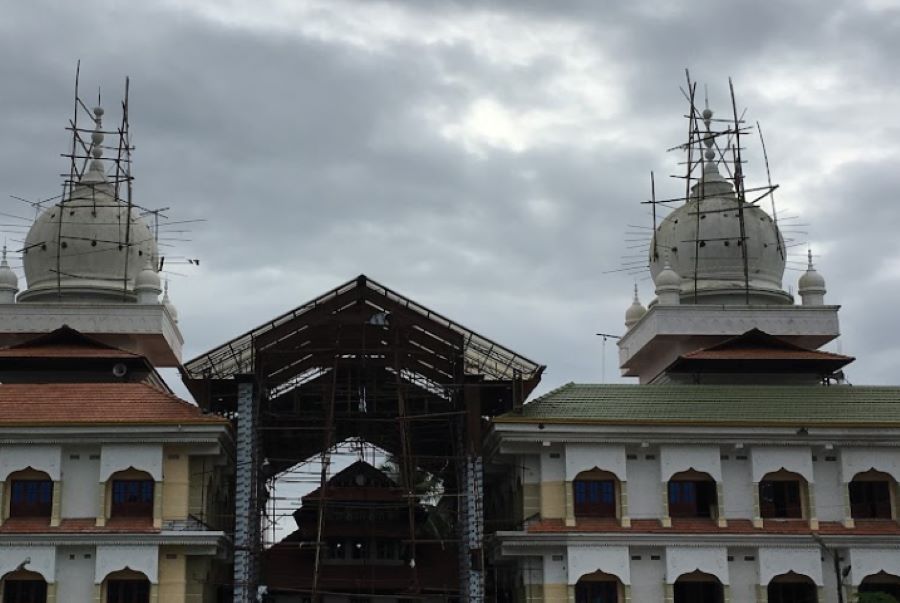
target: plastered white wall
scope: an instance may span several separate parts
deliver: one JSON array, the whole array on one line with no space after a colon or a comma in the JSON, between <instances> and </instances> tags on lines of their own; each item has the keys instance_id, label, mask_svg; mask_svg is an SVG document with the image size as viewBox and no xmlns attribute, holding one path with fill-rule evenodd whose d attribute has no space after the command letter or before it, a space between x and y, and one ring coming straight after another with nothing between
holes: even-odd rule
<instances>
[{"instance_id":1,"label":"plastered white wall","mask_svg":"<svg viewBox=\"0 0 900 603\"><path fill-rule=\"evenodd\" d=\"M99 498L98 491L99 487L100 447L71 447L67 446L62 449L61 472L62 485L61 514L62 518L80 518L97 517L99 513Z\"/></svg>"},{"instance_id":2,"label":"plastered white wall","mask_svg":"<svg viewBox=\"0 0 900 603\"><path fill-rule=\"evenodd\" d=\"M100 465L100 471L98 481L107 481L113 473L132 467L150 474L155 481L163 481L162 466L163 450L161 445L127 444L107 444L102 447Z\"/></svg>"},{"instance_id":3,"label":"plastered white wall","mask_svg":"<svg viewBox=\"0 0 900 603\"><path fill-rule=\"evenodd\" d=\"M900 548L890 548L874 549L849 549L849 560L851 567L850 581L852 585L857 586L868 576L884 571L895 576L900 576Z\"/></svg>"},{"instance_id":4,"label":"plastered white wall","mask_svg":"<svg viewBox=\"0 0 900 603\"><path fill-rule=\"evenodd\" d=\"M567 564L565 552L561 549L555 553L547 553L543 555L543 574L544 584L567 584ZM560 559L554 559L555 556Z\"/></svg>"},{"instance_id":5,"label":"plastered white wall","mask_svg":"<svg viewBox=\"0 0 900 603\"><path fill-rule=\"evenodd\" d=\"M638 459L627 460L628 477L626 489L628 497L628 514L633 519L656 519L662 516L662 500L663 493L660 475L660 470L658 458L647 460L646 455L652 453L646 449L642 449L637 453Z\"/></svg>"},{"instance_id":6,"label":"plastered white wall","mask_svg":"<svg viewBox=\"0 0 900 603\"><path fill-rule=\"evenodd\" d=\"M840 456L842 471L842 476L845 482L849 482L856 474L873 469L887 473L892 476L895 481L900 481L900 450L893 448L876 448L845 448L841 450Z\"/></svg>"},{"instance_id":7,"label":"plastered white wall","mask_svg":"<svg viewBox=\"0 0 900 603\"><path fill-rule=\"evenodd\" d=\"M843 494L843 485L840 474L841 470L839 462L825 460L823 455L819 455L814 463L815 482L814 486L815 498L815 511L817 518L821 521L840 521L844 519L845 512Z\"/></svg>"},{"instance_id":8,"label":"plastered white wall","mask_svg":"<svg viewBox=\"0 0 900 603\"><path fill-rule=\"evenodd\" d=\"M632 603L654 603L663 601L665 592L664 588L666 567L664 549L660 548L640 547L632 547L630 551L631 560L630 565L632 580L631 589ZM654 556L659 558L654 560Z\"/></svg>"},{"instance_id":9,"label":"plastered white wall","mask_svg":"<svg viewBox=\"0 0 900 603\"><path fill-rule=\"evenodd\" d=\"M758 551L759 573L759 585L768 585L773 578L790 572L809 577L818 587L823 585L823 579L821 553L818 547L789 547L773 548L761 547Z\"/></svg>"},{"instance_id":10,"label":"plastered white wall","mask_svg":"<svg viewBox=\"0 0 900 603\"><path fill-rule=\"evenodd\" d=\"M727 557L727 551L725 547L701 547L673 546L666 548L666 583L673 584L683 574L699 571L716 576L724 586L729 584L729 577Z\"/></svg>"},{"instance_id":11,"label":"plastered white wall","mask_svg":"<svg viewBox=\"0 0 900 603\"><path fill-rule=\"evenodd\" d=\"M48 583L55 583L56 552L53 546L2 546L0 550L0 576L16 570L24 561L29 560L23 569L41 574Z\"/></svg>"},{"instance_id":12,"label":"plastered white wall","mask_svg":"<svg viewBox=\"0 0 900 603\"><path fill-rule=\"evenodd\" d=\"M53 445L12 445L8 446L0 446L0 481L5 481L11 473L30 467L34 469L48 473L51 479L57 482L60 478L60 468L61 447Z\"/></svg>"},{"instance_id":13,"label":"plastered white wall","mask_svg":"<svg viewBox=\"0 0 900 603\"><path fill-rule=\"evenodd\" d=\"M573 585L584 575L599 571L616 576L625 585L631 585L629 553L627 546L569 546L567 550L568 568L568 584Z\"/></svg>"},{"instance_id":14,"label":"plastered white wall","mask_svg":"<svg viewBox=\"0 0 900 603\"><path fill-rule=\"evenodd\" d=\"M613 473L621 481L627 481L625 446L586 444L567 444L565 451L566 481L572 481L580 472L596 468Z\"/></svg>"},{"instance_id":15,"label":"plastered white wall","mask_svg":"<svg viewBox=\"0 0 900 603\"><path fill-rule=\"evenodd\" d=\"M720 450L718 446L681 446L665 445L660 447L661 480L667 483L673 474L692 469L709 474L717 483L722 479L720 455Z\"/></svg>"},{"instance_id":16,"label":"plastered white wall","mask_svg":"<svg viewBox=\"0 0 900 603\"><path fill-rule=\"evenodd\" d=\"M761 481L766 474L784 469L801 475L809 482L814 482L814 475L811 449L807 447L753 447L751 450L750 459L752 463L752 480L757 483Z\"/></svg>"},{"instance_id":17,"label":"plastered white wall","mask_svg":"<svg viewBox=\"0 0 900 603\"><path fill-rule=\"evenodd\" d=\"M94 575L94 582L100 584L108 574L128 568L146 575L151 583L158 584L158 546L112 546L97 546L96 551L96 561Z\"/></svg>"},{"instance_id":18,"label":"plastered white wall","mask_svg":"<svg viewBox=\"0 0 900 603\"><path fill-rule=\"evenodd\" d=\"M93 600L94 592L94 585L93 576L95 564L94 555L94 547L57 547L56 553L57 597L57 603L82 603Z\"/></svg>"},{"instance_id":19,"label":"plastered white wall","mask_svg":"<svg viewBox=\"0 0 900 603\"><path fill-rule=\"evenodd\" d=\"M540 460L539 456L533 455L526 455L519 458L522 464L522 484L535 484L540 483L541 479L540 472Z\"/></svg>"},{"instance_id":20,"label":"plastered white wall","mask_svg":"<svg viewBox=\"0 0 900 603\"><path fill-rule=\"evenodd\" d=\"M735 459L735 455L729 455L729 459L721 461L723 480L723 491L725 510L725 517L731 519L749 519L753 517L753 484L751 480L751 464L749 459Z\"/></svg>"},{"instance_id":21,"label":"plastered white wall","mask_svg":"<svg viewBox=\"0 0 900 603\"><path fill-rule=\"evenodd\" d=\"M758 603L756 598L758 579L758 566L756 554L756 549L729 549L728 552L732 559L728 564L730 580L731 603Z\"/></svg>"}]
</instances>

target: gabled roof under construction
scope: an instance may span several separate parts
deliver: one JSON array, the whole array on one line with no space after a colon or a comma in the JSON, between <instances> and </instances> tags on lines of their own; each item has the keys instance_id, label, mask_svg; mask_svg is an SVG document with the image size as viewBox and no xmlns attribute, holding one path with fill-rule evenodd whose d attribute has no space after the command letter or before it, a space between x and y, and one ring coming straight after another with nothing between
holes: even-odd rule
<instances>
[{"instance_id":1,"label":"gabled roof under construction","mask_svg":"<svg viewBox=\"0 0 900 603\"><path fill-rule=\"evenodd\" d=\"M437 385L457 381L450 359L462 353L464 376L477 376L485 381L508 382L522 380L525 396L536 386L545 367L429 309L365 276L361 275L336 288L187 362L183 367L185 382L194 390L197 381L233 380L237 375L252 374L271 385L301 378L303 371L315 365L315 340L329 335L318 327L325 319L348 313L358 314L362 304L370 325L387 324L396 314L412 324L414 335L408 343L416 349L415 370ZM259 367L258 356L263 352L291 355L290 361Z\"/></svg>"}]
</instances>

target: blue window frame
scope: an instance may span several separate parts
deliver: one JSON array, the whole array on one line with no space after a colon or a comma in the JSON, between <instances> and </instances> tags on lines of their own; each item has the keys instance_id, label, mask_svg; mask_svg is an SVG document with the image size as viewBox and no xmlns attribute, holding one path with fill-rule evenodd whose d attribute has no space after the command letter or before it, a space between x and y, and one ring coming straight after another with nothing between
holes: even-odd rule
<instances>
[{"instance_id":1,"label":"blue window frame","mask_svg":"<svg viewBox=\"0 0 900 603\"><path fill-rule=\"evenodd\" d=\"M10 506L10 517L51 517L53 485L52 480L19 480L15 479L11 481Z\"/></svg>"},{"instance_id":2,"label":"blue window frame","mask_svg":"<svg viewBox=\"0 0 900 603\"><path fill-rule=\"evenodd\" d=\"M574 496L574 511L576 516L609 517L615 517L616 509L615 480L575 480L573 484Z\"/></svg>"},{"instance_id":3,"label":"blue window frame","mask_svg":"<svg viewBox=\"0 0 900 603\"><path fill-rule=\"evenodd\" d=\"M152 480L125 479L121 480L113 480L112 487L112 494L111 517L152 517L153 511L154 484Z\"/></svg>"}]
</instances>

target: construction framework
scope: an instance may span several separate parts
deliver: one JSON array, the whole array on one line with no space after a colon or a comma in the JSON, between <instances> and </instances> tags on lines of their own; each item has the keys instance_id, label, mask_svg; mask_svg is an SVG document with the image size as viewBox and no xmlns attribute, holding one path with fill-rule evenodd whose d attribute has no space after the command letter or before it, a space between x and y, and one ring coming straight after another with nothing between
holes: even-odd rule
<instances>
[{"instance_id":1,"label":"construction framework","mask_svg":"<svg viewBox=\"0 0 900 603\"><path fill-rule=\"evenodd\" d=\"M629 241L639 243L629 248L647 252L651 262L661 262L668 251L659 249L657 235L659 206L670 208L676 203L685 203L697 198L699 202L690 216L695 219L693 236L689 239L677 242L689 245L693 252L693 270L690 276L693 286L693 303L699 303L698 296L701 265L705 258L712 257L709 251L702 249L709 243L734 241L739 248L742 262L745 302L749 304L751 292L745 211L766 199L770 200L777 250L783 260L787 257L787 244L780 234L774 194L779 185L772 183L765 144L759 124L754 124L759 137L766 170L767 182L762 186L747 187L745 183L744 167L746 163L744 139L755 129L744 120L745 112L739 113L733 83L729 77L730 116L722 118L713 117L706 98L704 108L698 107L697 84L685 69L687 88L681 90L688 103L688 110L685 116L688 125L686 142L667 150L684 153L684 172L671 177L684 180L685 192L681 197L657 199L655 176L651 171L651 198L641 203L649 205L652 218L649 244L646 239ZM704 171L707 164L714 164L723 168L734 189L735 202L732 207L717 209L704 208L701 203L708 197L705 185ZM721 213L736 220L737 235L718 239L703 234L703 219L710 213ZM645 259L628 260L621 270L636 275L650 267ZM641 236L646 233L628 233Z\"/></svg>"},{"instance_id":2,"label":"construction framework","mask_svg":"<svg viewBox=\"0 0 900 603\"><path fill-rule=\"evenodd\" d=\"M279 519L267 504L273 480L308 459L319 459L319 523L315 540L299 546L316 547L313 574L302 595L318 602L324 595L377 596L416 599L424 596L476 602L485 600L484 505L486 484L482 461L482 423L491 416L520 407L541 378L544 367L361 275L321 296L184 364L183 379L203 409L230 417L236 422L238 443L235 487L235 602L254 601L261 578L266 528ZM321 572L325 542L327 474L335 447L346 441L364 441L389 454L397 465L400 485L408 503L408 531L403 540L408 555L405 584L391 592L329 579ZM452 511L453 525L442 543L455 548L459 562L457 583L436 592L421 581L415 553L431 541L417 529L414 510L421 497L415 485L417 472L427 472L441 483L441 498Z\"/></svg>"}]
</instances>

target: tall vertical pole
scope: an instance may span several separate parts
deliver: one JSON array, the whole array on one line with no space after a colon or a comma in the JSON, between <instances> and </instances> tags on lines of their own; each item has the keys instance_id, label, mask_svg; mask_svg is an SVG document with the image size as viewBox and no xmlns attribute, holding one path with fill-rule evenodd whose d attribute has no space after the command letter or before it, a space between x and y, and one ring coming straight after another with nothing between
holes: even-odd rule
<instances>
[{"instance_id":1,"label":"tall vertical pole","mask_svg":"<svg viewBox=\"0 0 900 603\"><path fill-rule=\"evenodd\" d=\"M254 383L251 378L246 377L238 383L236 450L234 564L234 580L233 603L248 603L255 601L254 584L254 556L255 544L253 522L257 520L255 504L257 451L255 446L256 414Z\"/></svg>"},{"instance_id":2,"label":"tall vertical pole","mask_svg":"<svg viewBox=\"0 0 900 603\"><path fill-rule=\"evenodd\" d=\"M483 501L484 496L481 423L481 410L480 389L477 384L466 383L463 388L463 399L466 409L466 422L464 440L465 457L462 483L463 495L461 504L463 520L462 524L463 536L461 546L465 558L462 564L466 571L465 580L466 591L464 600L470 603L482 603L484 599L484 555L483 551L484 519Z\"/></svg>"}]
</instances>

